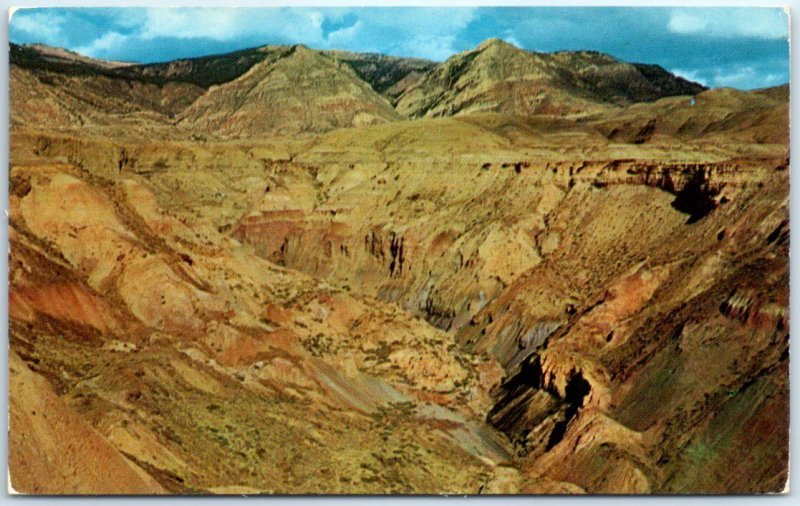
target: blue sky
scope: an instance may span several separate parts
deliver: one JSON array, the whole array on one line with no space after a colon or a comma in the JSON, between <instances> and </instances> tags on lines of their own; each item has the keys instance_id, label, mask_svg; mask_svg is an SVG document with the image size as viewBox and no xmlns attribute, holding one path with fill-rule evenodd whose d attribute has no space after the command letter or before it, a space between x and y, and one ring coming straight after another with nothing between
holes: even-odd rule
<instances>
[{"instance_id":1,"label":"blue sky","mask_svg":"<svg viewBox=\"0 0 800 506\"><path fill-rule=\"evenodd\" d=\"M685 77L713 87L726 86L747 89L778 85L789 81L788 16L779 8L665 8L535 7L513 8L479 7L441 8L330 8L50 8L17 10L9 24L9 40L18 43L42 43L67 48L89 56L107 59L148 62L226 52L259 45L303 43L315 49L331 48L428 58L441 61L455 53L472 48L488 37L498 37L528 50L541 51L589 49L605 52L624 60L658 64Z\"/></svg>"}]
</instances>

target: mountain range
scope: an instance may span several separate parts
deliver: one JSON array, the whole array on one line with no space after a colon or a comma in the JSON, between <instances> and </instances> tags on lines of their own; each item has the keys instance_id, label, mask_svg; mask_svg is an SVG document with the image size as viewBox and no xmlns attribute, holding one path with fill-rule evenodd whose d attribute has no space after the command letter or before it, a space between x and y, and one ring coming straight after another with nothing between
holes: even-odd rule
<instances>
[{"instance_id":1,"label":"mountain range","mask_svg":"<svg viewBox=\"0 0 800 506\"><path fill-rule=\"evenodd\" d=\"M519 115L555 114L564 116L597 113L638 102L651 102L674 95L696 95L706 88L676 76L655 65L629 64L595 51L538 53L522 50L497 39L489 39L475 49L458 54L441 63L417 59L332 51L315 51L302 46L267 46L225 54L146 65L106 62L43 46L11 46L12 87L36 88L38 98L54 91L47 84L58 84L59 92L98 105L96 114L139 113L154 120L221 136L251 136L264 133L275 134L318 133L340 128L420 117L456 116L478 112L492 112ZM64 128L86 120L59 109L50 121ZM24 99L14 103L17 110L27 109ZM114 102L127 96L125 103Z\"/></svg>"}]
</instances>

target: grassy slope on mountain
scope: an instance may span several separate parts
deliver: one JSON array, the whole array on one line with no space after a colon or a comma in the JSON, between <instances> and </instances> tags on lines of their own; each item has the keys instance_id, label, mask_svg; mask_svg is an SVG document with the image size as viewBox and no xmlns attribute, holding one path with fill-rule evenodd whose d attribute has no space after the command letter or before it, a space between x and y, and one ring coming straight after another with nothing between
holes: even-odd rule
<instances>
[{"instance_id":1,"label":"grassy slope on mountain","mask_svg":"<svg viewBox=\"0 0 800 506\"><path fill-rule=\"evenodd\" d=\"M202 94L203 89L193 84L158 80L144 76L125 74L128 66L84 57L60 49L37 46L21 46L12 44L10 54L10 75L11 127L25 126L69 130L125 126L142 132L167 127L174 116Z\"/></svg>"},{"instance_id":2,"label":"grassy slope on mountain","mask_svg":"<svg viewBox=\"0 0 800 506\"><path fill-rule=\"evenodd\" d=\"M473 50L457 54L431 70L415 85L406 90L395 102L397 110L411 117L463 114L484 111L502 112L521 115L532 114L550 114L561 115L604 110L608 104L625 104L637 101L651 100L670 94L692 94L702 91L702 87L671 75L659 67L629 64L600 53L587 51L575 52L543 53L528 52L496 39L490 39Z\"/></svg>"},{"instance_id":3,"label":"grassy slope on mountain","mask_svg":"<svg viewBox=\"0 0 800 506\"><path fill-rule=\"evenodd\" d=\"M193 130L230 136L250 136L268 133L277 134L312 133L344 127L396 120L400 118L389 104L347 66L319 53L296 45L287 54L273 62L265 61L255 65L243 75L235 80L211 89L181 114L181 126Z\"/></svg>"},{"instance_id":4,"label":"grassy slope on mountain","mask_svg":"<svg viewBox=\"0 0 800 506\"><path fill-rule=\"evenodd\" d=\"M783 145L788 142L788 99L785 85L758 91L744 91L722 88L705 91L693 97L669 97L650 103L635 104L621 110L608 113L586 121L613 141L640 143L645 142L657 135L666 135L685 140L700 139L711 143L717 138L721 144L737 141L744 144L772 144Z\"/></svg>"},{"instance_id":5,"label":"grassy slope on mountain","mask_svg":"<svg viewBox=\"0 0 800 506\"><path fill-rule=\"evenodd\" d=\"M162 81L172 80L191 83L204 88L222 84L234 80L244 74L253 66L266 60L274 61L284 55L292 49L287 46L265 46L256 48L246 49L229 53L193 58L173 60L167 62L136 65L129 67L126 71Z\"/></svg>"},{"instance_id":6,"label":"grassy slope on mountain","mask_svg":"<svg viewBox=\"0 0 800 506\"><path fill-rule=\"evenodd\" d=\"M323 52L351 66L358 76L370 84L377 92L390 97L396 97L412 82L419 79L436 65L434 61L416 58L404 58L371 53L357 53L345 51L325 51Z\"/></svg>"}]
</instances>

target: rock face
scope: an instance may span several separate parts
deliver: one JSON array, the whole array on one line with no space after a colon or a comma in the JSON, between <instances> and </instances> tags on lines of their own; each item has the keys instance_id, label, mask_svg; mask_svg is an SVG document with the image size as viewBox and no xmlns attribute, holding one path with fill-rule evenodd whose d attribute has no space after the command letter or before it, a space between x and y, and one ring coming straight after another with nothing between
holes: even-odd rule
<instances>
[{"instance_id":1,"label":"rock face","mask_svg":"<svg viewBox=\"0 0 800 506\"><path fill-rule=\"evenodd\" d=\"M700 90L653 67L626 64L596 53L530 54L496 40L440 63L279 46L148 66L101 62L46 48L12 48L9 301L10 369L10 471L13 488L24 493L487 493L742 493L782 491L788 473L788 97L784 88L755 91Z\"/></svg>"}]
</instances>

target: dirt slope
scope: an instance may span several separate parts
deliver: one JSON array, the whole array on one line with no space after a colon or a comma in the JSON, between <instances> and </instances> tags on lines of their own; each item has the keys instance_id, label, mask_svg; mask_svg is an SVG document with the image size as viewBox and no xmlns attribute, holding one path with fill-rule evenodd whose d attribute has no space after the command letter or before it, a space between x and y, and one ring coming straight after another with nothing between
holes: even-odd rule
<instances>
[{"instance_id":1,"label":"dirt slope","mask_svg":"<svg viewBox=\"0 0 800 506\"><path fill-rule=\"evenodd\" d=\"M31 371L17 353L12 351L9 356L11 398L9 408L9 469L12 487L16 492L30 494L162 494L166 492L156 481L143 470L125 458L119 451L58 397L53 392L45 379Z\"/></svg>"}]
</instances>

